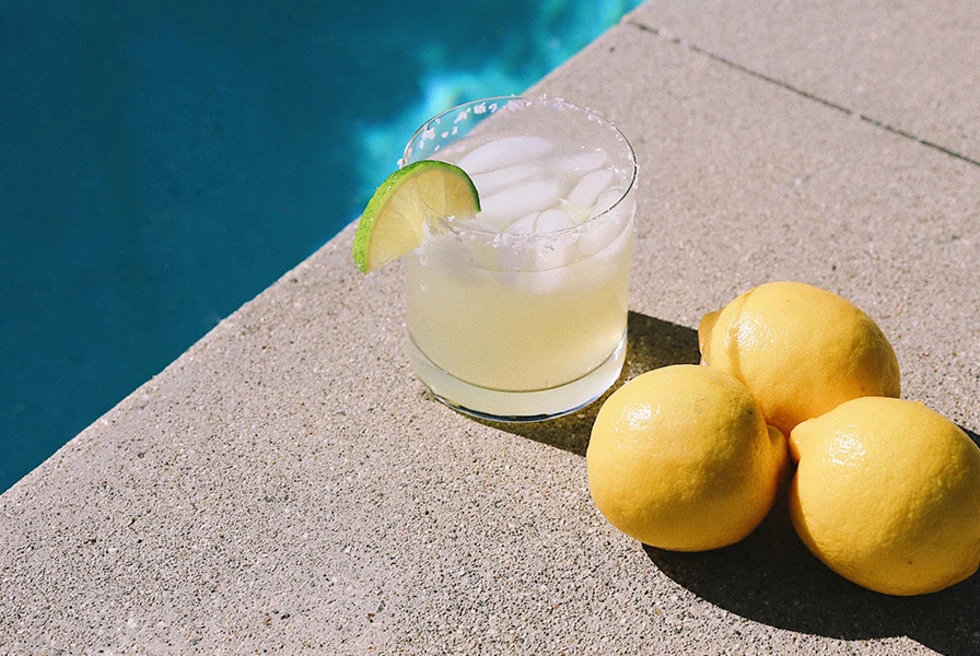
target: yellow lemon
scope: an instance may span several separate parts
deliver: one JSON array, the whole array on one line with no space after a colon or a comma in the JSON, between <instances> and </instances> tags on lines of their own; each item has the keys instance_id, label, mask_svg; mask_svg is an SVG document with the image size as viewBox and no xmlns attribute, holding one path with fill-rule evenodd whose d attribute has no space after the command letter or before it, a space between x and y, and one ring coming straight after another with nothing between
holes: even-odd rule
<instances>
[{"instance_id":1,"label":"yellow lemon","mask_svg":"<svg viewBox=\"0 0 980 656\"><path fill-rule=\"evenodd\" d=\"M599 510L616 528L648 545L676 551L698 551L728 546L746 537L764 518L775 500L783 468L789 460L784 435L766 426L760 408L747 389L727 373L695 365L673 365L642 374L614 392L601 407L594 424L586 456L590 491Z\"/></svg>"},{"instance_id":2,"label":"yellow lemon","mask_svg":"<svg viewBox=\"0 0 980 656\"><path fill-rule=\"evenodd\" d=\"M919 403L891 398L865 397L846 402L823 416L801 423L791 433L790 448L798 467L788 495L791 518L799 536L812 553L840 575L871 590L894 595L914 595L935 592L971 576L980 566L980 449L960 428L943 416Z\"/></svg>"},{"instance_id":3,"label":"yellow lemon","mask_svg":"<svg viewBox=\"0 0 980 656\"><path fill-rule=\"evenodd\" d=\"M900 396L900 376L896 356L886 337L871 318L850 302L824 289L797 282L774 282L759 286L739 296L722 310L705 315L698 330L703 363L731 374L744 383L758 400L768 423L778 428L786 435L801 421L821 415L848 400L863 396Z\"/></svg>"}]
</instances>

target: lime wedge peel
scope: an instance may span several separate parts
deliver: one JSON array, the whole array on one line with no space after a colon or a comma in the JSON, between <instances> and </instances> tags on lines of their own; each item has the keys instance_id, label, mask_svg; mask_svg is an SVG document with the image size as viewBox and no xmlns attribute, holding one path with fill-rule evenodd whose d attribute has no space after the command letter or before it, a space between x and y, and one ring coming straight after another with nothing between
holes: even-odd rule
<instances>
[{"instance_id":1,"label":"lime wedge peel","mask_svg":"<svg viewBox=\"0 0 980 656\"><path fill-rule=\"evenodd\" d=\"M423 160L408 165L394 172L380 185L367 205L360 219L353 242L353 256L355 263L362 272L369 273L421 246L424 239L423 225L432 216L453 217L460 219L472 218L481 210L477 189L467 173L457 166L437 160Z\"/></svg>"}]
</instances>

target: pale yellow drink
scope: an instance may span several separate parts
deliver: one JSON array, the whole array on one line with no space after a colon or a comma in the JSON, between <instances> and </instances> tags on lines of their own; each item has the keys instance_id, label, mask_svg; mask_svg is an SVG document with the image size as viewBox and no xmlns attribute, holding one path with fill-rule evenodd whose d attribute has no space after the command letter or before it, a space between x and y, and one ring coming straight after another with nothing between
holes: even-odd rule
<instances>
[{"instance_id":1,"label":"pale yellow drink","mask_svg":"<svg viewBox=\"0 0 980 656\"><path fill-rule=\"evenodd\" d=\"M480 193L483 210L477 217L430 217L424 245L405 258L410 356L420 378L443 401L477 415L516 420L538 419L567 413L598 397L618 377L624 357L634 201L635 162L629 144L615 128L593 114L558 101L500 100L484 105L487 116L496 107L494 118L483 121L478 102L447 113L447 130L429 127L429 141L415 137L405 158L410 162L420 158L419 151L439 140L439 149L421 154L457 164L471 175ZM476 117L479 125L466 136L452 135L452 127Z\"/></svg>"}]
</instances>

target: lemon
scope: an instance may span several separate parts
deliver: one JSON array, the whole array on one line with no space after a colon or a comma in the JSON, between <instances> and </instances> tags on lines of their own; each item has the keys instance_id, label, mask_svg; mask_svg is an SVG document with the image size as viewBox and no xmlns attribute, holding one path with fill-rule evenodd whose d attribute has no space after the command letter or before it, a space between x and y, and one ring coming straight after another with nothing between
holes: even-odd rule
<instances>
[{"instance_id":1,"label":"lemon","mask_svg":"<svg viewBox=\"0 0 980 656\"><path fill-rule=\"evenodd\" d=\"M613 526L650 546L679 551L699 551L727 546L744 538L763 520L773 504L788 456L784 435L765 425L760 408L747 389L727 373L695 365L674 365L644 373L615 391L603 404L595 420L587 453L588 483L595 504Z\"/></svg>"},{"instance_id":2,"label":"lemon","mask_svg":"<svg viewBox=\"0 0 980 656\"><path fill-rule=\"evenodd\" d=\"M436 160L423 160L403 167L393 173L379 186L367 205L359 221L353 243L353 259L362 272L367 273L399 258L422 245L424 237L423 224L434 216L462 219L470 218L480 211L479 197L475 185L465 171L454 165Z\"/></svg>"},{"instance_id":3,"label":"lemon","mask_svg":"<svg viewBox=\"0 0 980 656\"><path fill-rule=\"evenodd\" d=\"M896 355L886 337L872 319L849 301L827 290L797 282L772 282L757 287L739 296L722 310L704 315L698 330L703 363L731 374L744 383L758 400L768 423L778 428L786 435L801 421L821 415L848 400L863 396L900 396L900 375Z\"/></svg>"},{"instance_id":4,"label":"lemon","mask_svg":"<svg viewBox=\"0 0 980 656\"><path fill-rule=\"evenodd\" d=\"M980 448L950 420L921 404L900 399L867 397L846 402L823 416L801 423L791 433L790 448L798 467L789 492L790 516L799 536L813 554L839 574L865 588L892 595L916 595L938 591L971 576L980 566Z\"/></svg>"}]
</instances>

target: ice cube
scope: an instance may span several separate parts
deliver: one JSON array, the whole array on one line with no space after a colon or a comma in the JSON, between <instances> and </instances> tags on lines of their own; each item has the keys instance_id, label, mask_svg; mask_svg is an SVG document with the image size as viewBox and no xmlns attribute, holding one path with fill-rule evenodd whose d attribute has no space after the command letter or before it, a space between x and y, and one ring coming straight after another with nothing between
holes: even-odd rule
<instances>
[{"instance_id":1,"label":"ice cube","mask_svg":"<svg viewBox=\"0 0 980 656\"><path fill-rule=\"evenodd\" d=\"M588 220L590 209L570 205L567 200L563 199L559 203L565 213L572 221L576 225Z\"/></svg>"},{"instance_id":2,"label":"ice cube","mask_svg":"<svg viewBox=\"0 0 980 656\"><path fill-rule=\"evenodd\" d=\"M502 168L538 157L552 150L553 146L552 142L544 138L531 136L516 136L497 139L478 147L464 156L456 163L471 176Z\"/></svg>"},{"instance_id":3,"label":"ice cube","mask_svg":"<svg viewBox=\"0 0 980 656\"><path fill-rule=\"evenodd\" d=\"M560 191L558 180L533 180L510 186L481 200L482 213L486 213L488 217L521 217L533 212L543 210L556 205Z\"/></svg>"},{"instance_id":4,"label":"ice cube","mask_svg":"<svg viewBox=\"0 0 980 656\"><path fill-rule=\"evenodd\" d=\"M478 216L478 222L472 220L465 225L477 225L481 229L493 232L502 232L513 219L512 216L482 212Z\"/></svg>"},{"instance_id":5,"label":"ice cube","mask_svg":"<svg viewBox=\"0 0 980 656\"><path fill-rule=\"evenodd\" d=\"M545 246L541 246L534 250L533 270L525 275L529 292L536 294L552 294L560 291L567 283L569 276L568 265L575 254L573 245L555 243Z\"/></svg>"},{"instance_id":6,"label":"ice cube","mask_svg":"<svg viewBox=\"0 0 980 656\"><path fill-rule=\"evenodd\" d=\"M538 233L546 233L559 231L573 226L574 222L565 212L559 209L548 209L538 215L534 228L534 231Z\"/></svg>"},{"instance_id":7,"label":"ice cube","mask_svg":"<svg viewBox=\"0 0 980 656\"><path fill-rule=\"evenodd\" d=\"M536 222L540 213L538 212L533 212L515 221L506 227L505 232L512 234L530 234L535 232L536 228Z\"/></svg>"},{"instance_id":8,"label":"ice cube","mask_svg":"<svg viewBox=\"0 0 980 656\"><path fill-rule=\"evenodd\" d=\"M590 257L607 248L618 239L628 226L629 217L618 208L612 212L596 222L585 225L581 228L582 232L578 240L578 251L584 257Z\"/></svg>"},{"instance_id":9,"label":"ice cube","mask_svg":"<svg viewBox=\"0 0 980 656\"><path fill-rule=\"evenodd\" d=\"M574 245L565 243L552 243L547 245L542 245L535 249L534 258L534 268L538 270L549 270L563 267L567 265L575 254L574 249Z\"/></svg>"},{"instance_id":10,"label":"ice cube","mask_svg":"<svg viewBox=\"0 0 980 656\"><path fill-rule=\"evenodd\" d=\"M553 294L559 292L567 284L568 276L568 272L563 268L549 269L551 270L536 271L525 274L526 278L524 284L527 291L533 294L540 295Z\"/></svg>"},{"instance_id":11,"label":"ice cube","mask_svg":"<svg viewBox=\"0 0 980 656\"><path fill-rule=\"evenodd\" d=\"M501 273L515 274L504 278L512 282L516 281L527 267L532 252L525 244L519 243L501 237L495 245L495 270Z\"/></svg>"},{"instance_id":12,"label":"ice cube","mask_svg":"<svg viewBox=\"0 0 980 656\"><path fill-rule=\"evenodd\" d=\"M460 228L465 231L499 232L501 227L494 221L495 217L480 214L479 218L471 219L459 224Z\"/></svg>"},{"instance_id":13,"label":"ice cube","mask_svg":"<svg viewBox=\"0 0 980 656\"><path fill-rule=\"evenodd\" d=\"M481 280L480 269L493 265L494 257L492 250L478 248L479 244L474 244L451 232L445 232L429 237L420 248L410 253L406 264L425 268L434 279L450 279L461 285L479 285ZM409 262L414 259L416 263Z\"/></svg>"},{"instance_id":14,"label":"ice cube","mask_svg":"<svg viewBox=\"0 0 980 656\"><path fill-rule=\"evenodd\" d=\"M524 181L539 173L542 169L539 165L531 163L524 163L473 176L472 179L482 197L498 191L509 185Z\"/></svg>"},{"instance_id":15,"label":"ice cube","mask_svg":"<svg viewBox=\"0 0 980 656\"><path fill-rule=\"evenodd\" d=\"M601 169L584 175L569 194L567 198L568 204L574 207L583 209L592 207L595 203L600 193L607 188L612 181L615 173L610 169Z\"/></svg>"},{"instance_id":16,"label":"ice cube","mask_svg":"<svg viewBox=\"0 0 980 656\"><path fill-rule=\"evenodd\" d=\"M555 232L569 228L575 225L566 213L560 210L550 209L543 212L534 212L520 218L509 225L505 231L513 235L528 235L532 233Z\"/></svg>"},{"instance_id":17,"label":"ice cube","mask_svg":"<svg viewBox=\"0 0 980 656\"><path fill-rule=\"evenodd\" d=\"M593 218L608 210L618 201L623 197L622 189L618 187L614 187L600 193L595 203L590 210L589 214L589 218Z\"/></svg>"},{"instance_id":18,"label":"ice cube","mask_svg":"<svg viewBox=\"0 0 980 656\"><path fill-rule=\"evenodd\" d=\"M600 168L606 163L606 156L604 152L600 150L592 150L561 157L557 157L551 161L550 168L558 172L565 173L573 173L584 174Z\"/></svg>"}]
</instances>

